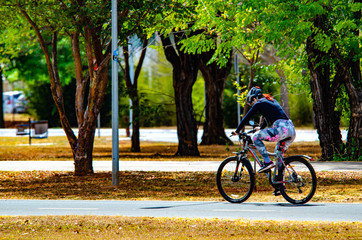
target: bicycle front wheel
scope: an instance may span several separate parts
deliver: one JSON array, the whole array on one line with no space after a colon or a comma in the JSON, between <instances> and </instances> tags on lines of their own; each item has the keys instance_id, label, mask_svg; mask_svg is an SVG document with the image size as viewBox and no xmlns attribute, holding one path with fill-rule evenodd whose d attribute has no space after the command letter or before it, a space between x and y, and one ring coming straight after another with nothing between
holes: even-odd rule
<instances>
[{"instance_id":1,"label":"bicycle front wheel","mask_svg":"<svg viewBox=\"0 0 362 240\"><path fill-rule=\"evenodd\" d=\"M237 160L237 157L229 157L222 162L219 167L216 178L218 189L223 198L228 201L232 203L240 203L245 201L249 198L252 193L255 183L255 179L253 171L251 165L245 163L246 160Z\"/></svg>"},{"instance_id":2,"label":"bicycle front wheel","mask_svg":"<svg viewBox=\"0 0 362 240\"><path fill-rule=\"evenodd\" d=\"M283 197L289 202L295 204L303 204L309 201L313 196L316 190L317 184L317 180L315 171L311 164L304 158L300 156L291 157L284 160L286 168L284 166L280 169L283 173L285 183L280 187L280 191Z\"/></svg>"}]
</instances>

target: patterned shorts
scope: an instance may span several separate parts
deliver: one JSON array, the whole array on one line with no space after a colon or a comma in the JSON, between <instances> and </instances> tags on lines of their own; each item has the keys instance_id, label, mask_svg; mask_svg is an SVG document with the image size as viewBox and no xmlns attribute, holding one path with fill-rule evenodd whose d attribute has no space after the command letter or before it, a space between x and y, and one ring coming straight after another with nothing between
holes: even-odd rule
<instances>
[{"instance_id":1,"label":"patterned shorts","mask_svg":"<svg viewBox=\"0 0 362 240\"><path fill-rule=\"evenodd\" d=\"M296 134L294 126L292 120L287 120L281 119L276 121L275 121L272 128L267 128L263 129L256 133L253 137L254 144L259 152L262 156L264 160L269 159L266 148L263 142L262 141L278 142L275 148L276 151L279 147L281 141L285 142L284 149L285 152L294 140L296 136Z\"/></svg>"}]
</instances>

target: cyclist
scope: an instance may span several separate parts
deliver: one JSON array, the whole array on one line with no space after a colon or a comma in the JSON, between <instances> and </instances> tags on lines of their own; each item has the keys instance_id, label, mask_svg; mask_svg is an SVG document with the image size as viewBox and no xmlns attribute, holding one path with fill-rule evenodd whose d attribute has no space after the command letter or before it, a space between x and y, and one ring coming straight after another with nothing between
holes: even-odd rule
<instances>
[{"instance_id":1,"label":"cyclist","mask_svg":"<svg viewBox=\"0 0 362 240\"><path fill-rule=\"evenodd\" d=\"M237 135L255 113L259 112L263 116L263 120L260 129L262 129L253 136L253 141L255 146L263 158L263 162L262 166L259 170L258 173L264 172L274 167L275 165L270 159L267 153L267 150L262 140L274 142L278 142L275 149L277 150L282 140L285 144L283 148L285 152L296 137L295 129L293 124L277 101L273 97L268 94L262 94L260 87L254 87L247 93L246 102L252 107L244 117L237 128L235 132L232 132L233 135ZM273 128L265 128L267 124L266 121L273 124Z\"/></svg>"}]
</instances>

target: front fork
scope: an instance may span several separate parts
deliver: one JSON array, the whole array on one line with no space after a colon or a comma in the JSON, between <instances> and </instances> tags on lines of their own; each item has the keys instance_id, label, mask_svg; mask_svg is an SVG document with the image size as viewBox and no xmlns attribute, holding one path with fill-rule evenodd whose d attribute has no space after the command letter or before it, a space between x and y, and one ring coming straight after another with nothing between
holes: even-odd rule
<instances>
[{"instance_id":1,"label":"front fork","mask_svg":"<svg viewBox=\"0 0 362 240\"><path fill-rule=\"evenodd\" d=\"M245 152L240 152L238 153L237 154L237 163L235 167L234 174L232 178L232 181L236 182L236 181L240 180L243 170L244 170L244 165L250 165L245 167L249 168L253 168L252 167L249 160L246 157L246 156ZM240 171L238 171L238 170L240 166Z\"/></svg>"}]
</instances>

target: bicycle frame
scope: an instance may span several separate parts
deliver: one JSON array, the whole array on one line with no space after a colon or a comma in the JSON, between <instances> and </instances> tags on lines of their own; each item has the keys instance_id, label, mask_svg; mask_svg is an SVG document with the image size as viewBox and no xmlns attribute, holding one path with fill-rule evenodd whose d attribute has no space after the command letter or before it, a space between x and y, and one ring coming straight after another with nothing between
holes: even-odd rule
<instances>
[{"instance_id":1,"label":"bicycle frame","mask_svg":"<svg viewBox=\"0 0 362 240\"><path fill-rule=\"evenodd\" d=\"M256 132L257 131L253 129L246 133L243 133L239 135L240 144L241 146L241 140L243 140L243 150L236 152L238 159L242 158L248 161L252 167L252 165L247 157L247 153L249 152L253 157L255 159L254 164L253 171L255 175L256 173L256 166L257 162L260 167L262 166L262 165L261 161L257 155L252 148L256 149L256 148L252 143L251 137L248 134ZM270 176L272 176L270 171L269 171L265 173L267 176L271 185L274 187L279 184L287 183L288 182L283 179L285 177L281 175L280 176L279 170L281 166L281 164L284 165L284 166L286 170L293 179L288 180L290 181L294 181L295 180L293 176L291 175L289 170L285 165L282 154L282 151L278 150L275 151L277 152L273 153L268 152L269 157L270 156L274 156L275 160L275 169L273 174L273 178ZM277 178L277 171L278 173L278 181ZM279 180L282 178L283 180Z\"/></svg>"}]
</instances>

